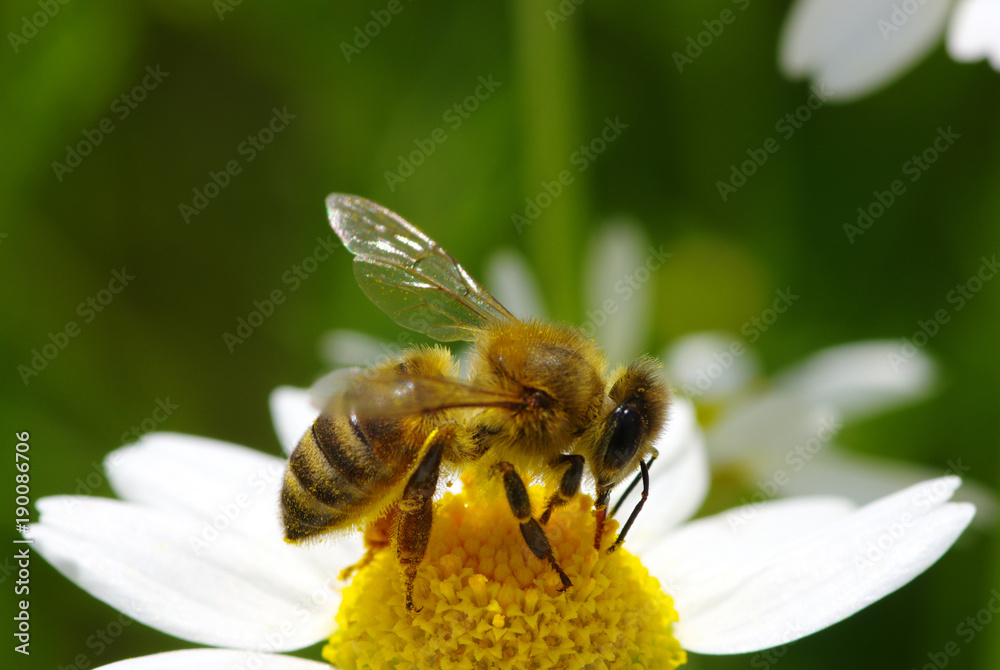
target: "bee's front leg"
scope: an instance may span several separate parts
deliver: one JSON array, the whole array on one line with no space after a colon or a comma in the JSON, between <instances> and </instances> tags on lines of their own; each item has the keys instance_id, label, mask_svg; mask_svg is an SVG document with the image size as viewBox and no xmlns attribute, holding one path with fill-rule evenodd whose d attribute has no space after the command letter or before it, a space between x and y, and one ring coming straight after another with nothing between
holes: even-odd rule
<instances>
[{"instance_id":1,"label":"bee's front leg","mask_svg":"<svg viewBox=\"0 0 1000 670\"><path fill-rule=\"evenodd\" d=\"M643 486L640 498L625 524L621 529L615 542L607 550L608 554L614 552L624 541L626 536L644 505L648 498L650 482L649 482L648 465L644 462L640 460L640 472L639 476L643 482ZM612 516L617 509L618 504L612 512ZM649 461L651 462L655 459L655 455Z\"/></svg>"},{"instance_id":2,"label":"bee's front leg","mask_svg":"<svg viewBox=\"0 0 1000 670\"><path fill-rule=\"evenodd\" d=\"M437 429L428 439L430 445L416 469L410 477L398 504L399 514L397 529L397 555L403 574L406 596L406 609L412 613L414 609L412 594L416 575L427 549L433 520L433 498L436 488L445 439Z\"/></svg>"},{"instance_id":3,"label":"bee's front leg","mask_svg":"<svg viewBox=\"0 0 1000 670\"><path fill-rule=\"evenodd\" d=\"M530 501L525 485L513 466L507 462L500 462L495 467L503 476L503 481L506 494L513 513L519 522L522 535L526 542L528 547L537 558L547 560L559 576L562 583L562 591L571 587L572 583L555 558L552 551L551 545L540 524L532 517Z\"/></svg>"},{"instance_id":4,"label":"bee's front leg","mask_svg":"<svg viewBox=\"0 0 1000 670\"><path fill-rule=\"evenodd\" d=\"M558 507L564 505L572 499L580 490L585 459L582 455L568 455L562 454L551 464L553 468L566 467L558 488L549 498L546 508L539 521L542 525L547 524L553 510Z\"/></svg>"}]
</instances>

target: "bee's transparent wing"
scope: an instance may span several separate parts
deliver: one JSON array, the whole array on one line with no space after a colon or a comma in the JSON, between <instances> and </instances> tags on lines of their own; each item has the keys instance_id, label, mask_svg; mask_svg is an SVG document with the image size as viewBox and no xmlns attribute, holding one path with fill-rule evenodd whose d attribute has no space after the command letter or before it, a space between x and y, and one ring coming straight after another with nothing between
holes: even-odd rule
<instances>
[{"instance_id":1,"label":"bee's transparent wing","mask_svg":"<svg viewBox=\"0 0 1000 670\"><path fill-rule=\"evenodd\" d=\"M453 378L420 376L387 370L379 371L361 368L350 368L335 371L321 378L313 386L311 390L313 404L331 416L397 417L447 409L495 407L521 408L525 403L519 397L477 387Z\"/></svg>"},{"instance_id":2,"label":"bee's transparent wing","mask_svg":"<svg viewBox=\"0 0 1000 670\"><path fill-rule=\"evenodd\" d=\"M326 201L332 227L355 258L354 273L364 293L397 323L409 329L426 334L439 341L474 340L477 333L492 323L517 320L445 250L406 220L380 205L354 195L331 194Z\"/></svg>"}]
</instances>

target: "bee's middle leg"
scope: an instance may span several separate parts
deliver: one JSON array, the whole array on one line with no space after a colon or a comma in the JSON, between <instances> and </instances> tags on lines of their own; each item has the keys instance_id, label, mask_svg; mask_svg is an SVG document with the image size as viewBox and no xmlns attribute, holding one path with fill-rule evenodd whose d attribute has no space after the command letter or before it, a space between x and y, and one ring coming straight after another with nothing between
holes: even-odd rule
<instances>
[{"instance_id":1,"label":"bee's middle leg","mask_svg":"<svg viewBox=\"0 0 1000 670\"><path fill-rule=\"evenodd\" d=\"M397 555L403 573L406 598L406 609L410 612L414 611L412 594L417 571L424 557L429 541L433 518L433 496L436 489L441 460L445 441L433 433L429 439L432 443L425 453L420 463L409 479L398 504L399 514L396 537L397 541Z\"/></svg>"},{"instance_id":2,"label":"bee's middle leg","mask_svg":"<svg viewBox=\"0 0 1000 670\"><path fill-rule=\"evenodd\" d=\"M555 468L567 466L558 488L553 492L548 501L546 508L539 521L542 525L547 524L553 510L568 503L580 490L585 460L582 455L564 455L559 456L551 465Z\"/></svg>"},{"instance_id":3,"label":"bee's middle leg","mask_svg":"<svg viewBox=\"0 0 1000 670\"><path fill-rule=\"evenodd\" d=\"M528 547L537 558L547 560L559 576L562 583L562 591L571 587L572 583L555 558L552 551L551 545L540 524L532 517L530 501L525 485L513 466L507 462L500 462L495 467L503 476L504 487L512 512L519 522L522 535Z\"/></svg>"}]
</instances>

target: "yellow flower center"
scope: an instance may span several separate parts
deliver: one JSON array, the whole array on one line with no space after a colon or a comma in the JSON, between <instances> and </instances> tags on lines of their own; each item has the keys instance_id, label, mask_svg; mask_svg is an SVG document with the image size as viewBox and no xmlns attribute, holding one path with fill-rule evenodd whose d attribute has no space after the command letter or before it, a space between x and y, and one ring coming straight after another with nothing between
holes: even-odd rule
<instances>
[{"instance_id":1,"label":"yellow flower center","mask_svg":"<svg viewBox=\"0 0 1000 670\"><path fill-rule=\"evenodd\" d=\"M406 612L402 582L394 551L381 551L372 562L361 568L347 589L336 620L340 627L323 650L323 657L341 669L447 670L499 668L534 669L672 669L686 662L686 654L672 634L671 622L678 619L673 603L636 557L621 548L609 555L593 549L594 518L591 499L581 495L554 513L545 529L559 563L573 582L572 588L559 593L560 580L548 562L536 558L528 548L505 500L482 496L471 477L465 477L464 491L447 495L436 505L434 524L427 553L416 580L414 602L419 612ZM543 492L540 487L531 487L533 509L541 509ZM604 547L613 540L616 523L607 523Z\"/></svg>"}]
</instances>

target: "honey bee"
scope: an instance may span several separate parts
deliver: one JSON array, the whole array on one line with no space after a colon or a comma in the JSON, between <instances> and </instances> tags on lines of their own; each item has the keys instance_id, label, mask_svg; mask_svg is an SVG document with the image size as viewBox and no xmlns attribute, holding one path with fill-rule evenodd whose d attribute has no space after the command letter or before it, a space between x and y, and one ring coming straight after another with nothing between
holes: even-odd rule
<instances>
[{"instance_id":1,"label":"honey bee","mask_svg":"<svg viewBox=\"0 0 1000 670\"><path fill-rule=\"evenodd\" d=\"M382 206L356 196L333 194L326 200L332 227L354 257L354 274L364 293L398 324L444 342L462 340L474 342L467 379L459 378L456 360L443 346L409 348L397 358L370 368L341 370L328 377L323 385L324 408L291 455L283 482L281 505L285 538L294 543L325 533L364 528L369 551L362 563L395 540L409 611L413 611L413 587L419 565L425 555L433 519L433 500L441 472L453 473L469 465L479 466L500 484L528 548L538 558L548 561L561 580L562 591L573 585L554 554L544 529L553 511L579 493L586 468L595 485L595 548L600 549L611 489L640 470L631 485L643 480L643 494L609 551L614 551L622 542L648 495L648 466L655 457L654 443L664 426L669 402L669 387L659 378L657 362L646 355L608 375L606 359L595 343L570 326L515 318L445 250L410 223ZM548 477L554 484L540 515L532 509L523 478Z\"/></svg>"}]
</instances>

